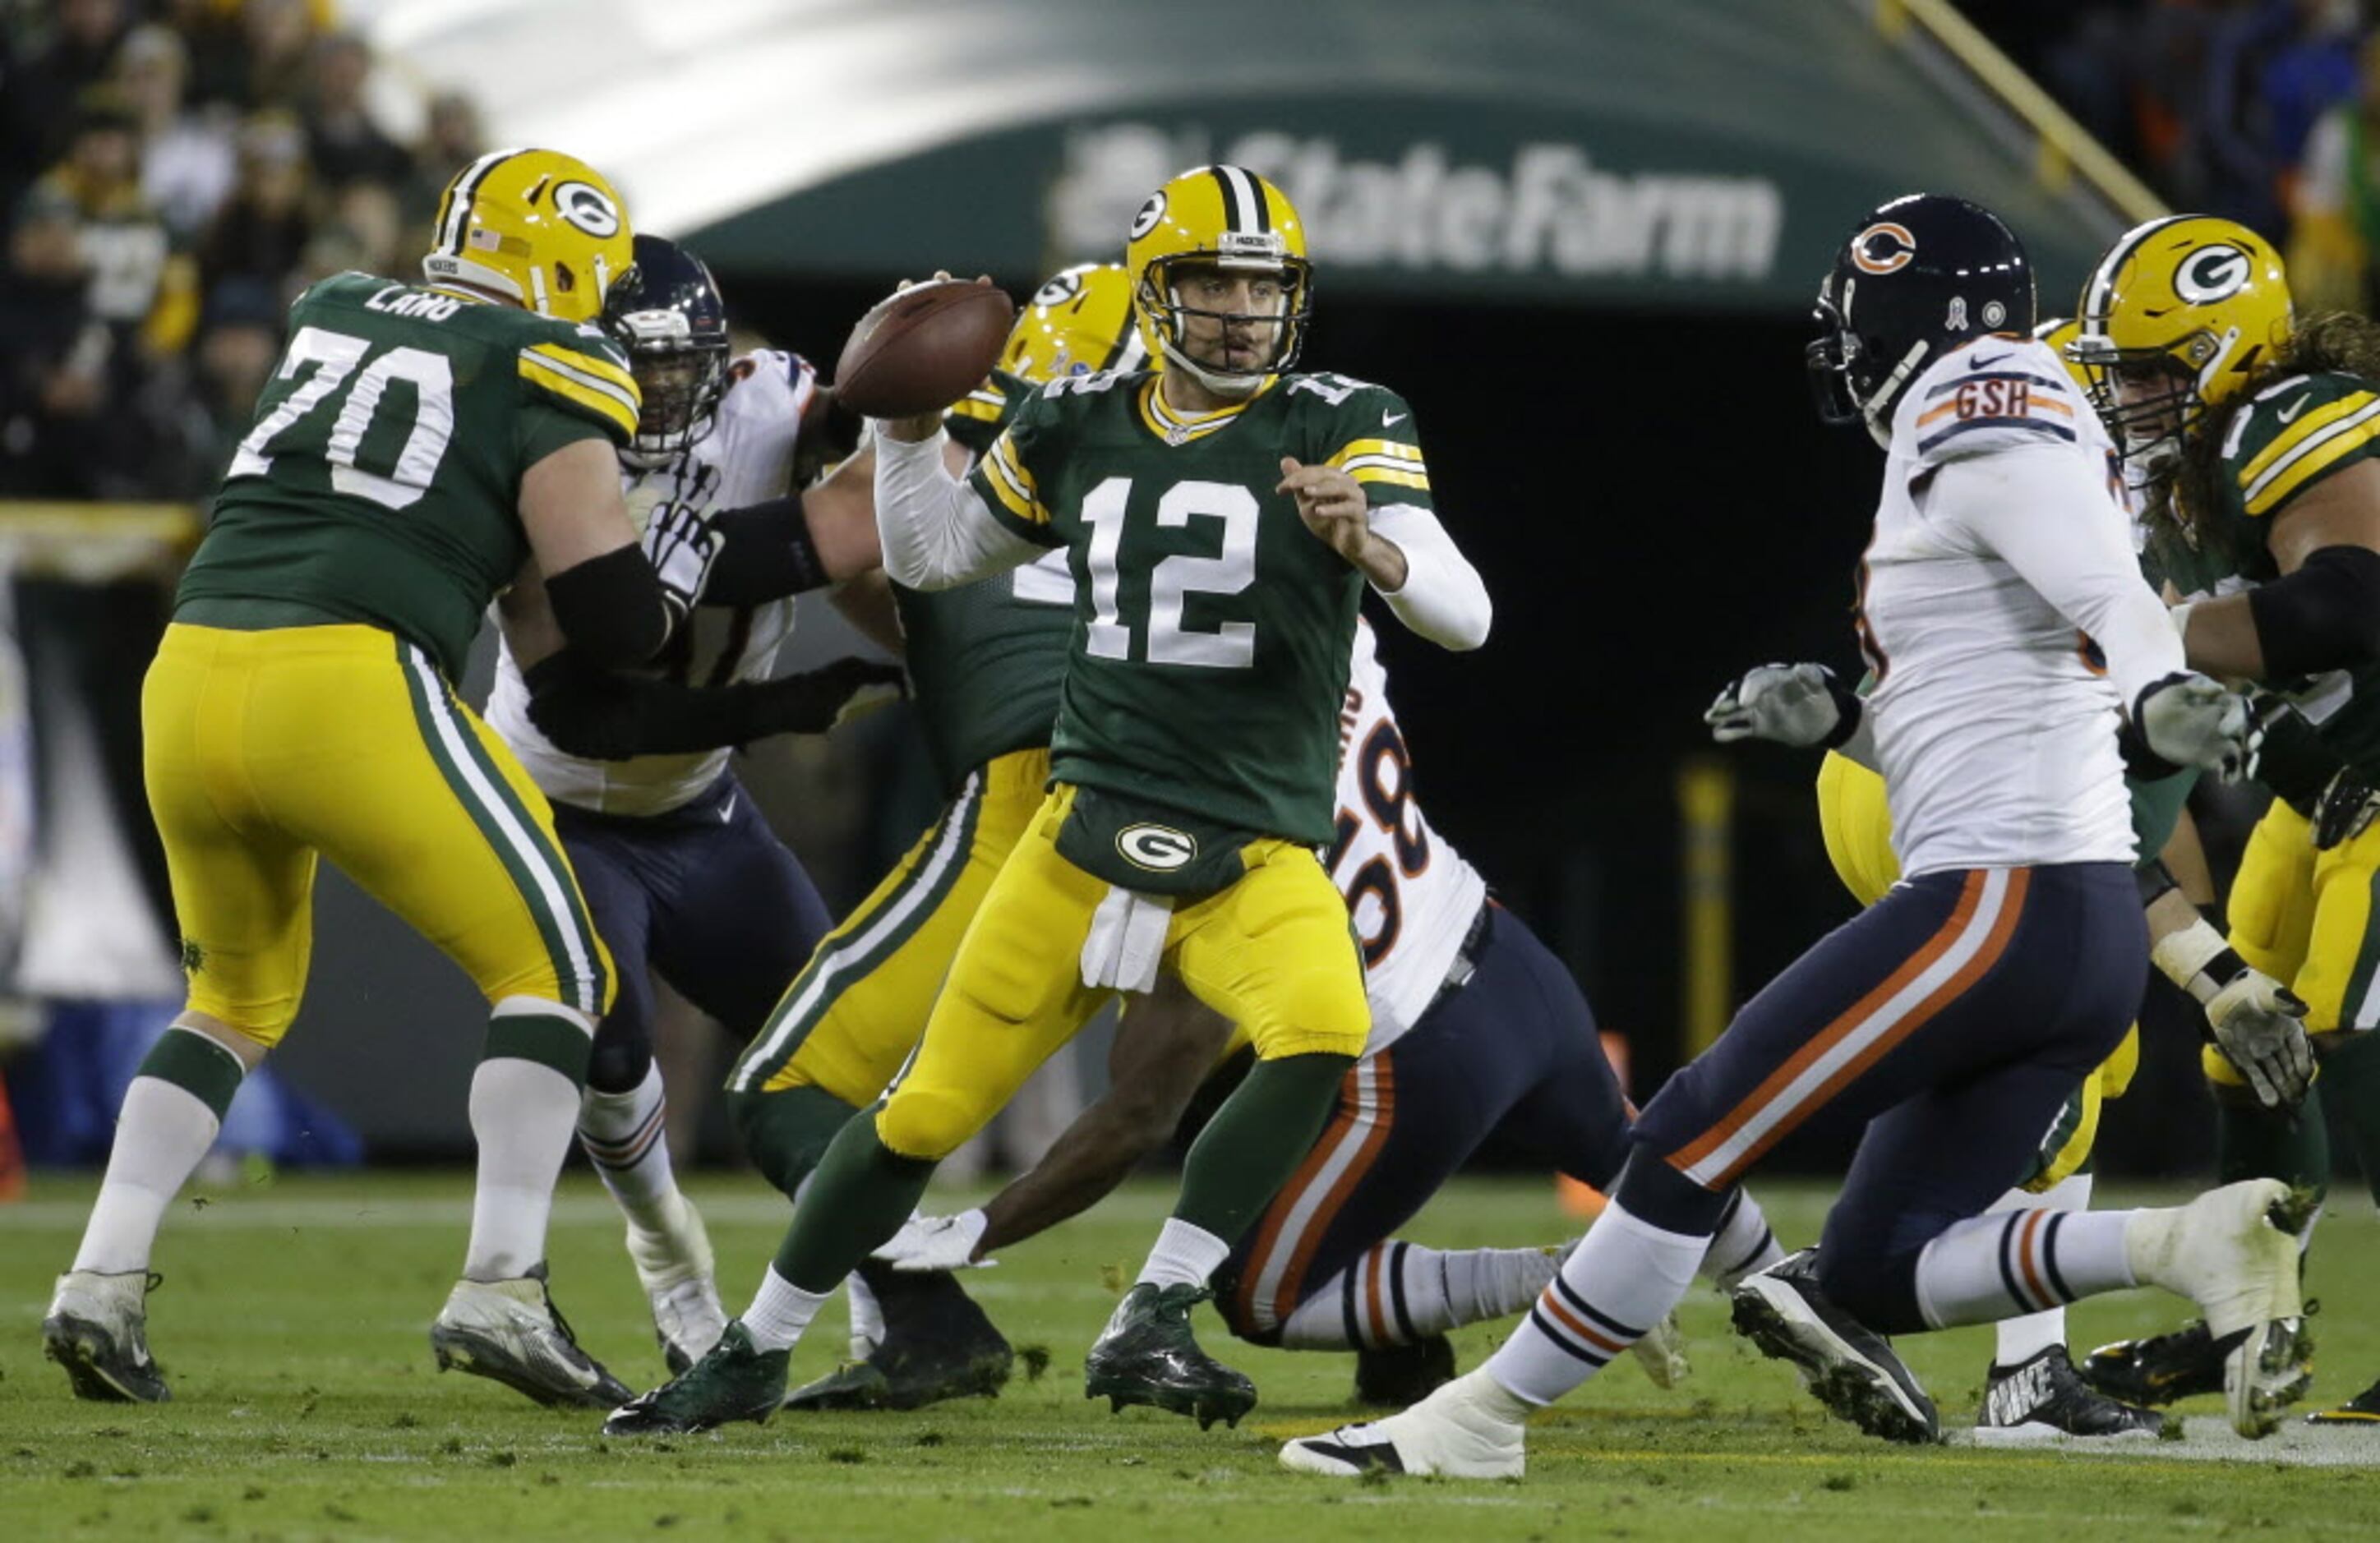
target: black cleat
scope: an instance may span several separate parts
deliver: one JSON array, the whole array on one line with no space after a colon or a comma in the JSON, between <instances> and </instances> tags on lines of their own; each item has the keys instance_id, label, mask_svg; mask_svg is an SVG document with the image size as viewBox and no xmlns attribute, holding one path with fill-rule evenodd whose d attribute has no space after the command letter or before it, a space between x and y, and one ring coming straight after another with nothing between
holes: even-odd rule
<instances>
[{"instance_id":1,"label":"black cleat","mask_svg":"<svg viewBox=\"0 0 2380 1543\"><path fill-rule=\"evenodd\" d=\"M786 1395L783 1406L790 1410L910 1410L958 1397L995 1397L1011 1375L1014 1356L1009 1343L949 1273L904 1273L870 1259L859 1270L884 1311L885 1337L865 1363L850 1364Z\"/></svg>"},{"instance_id":2,"label":"black cleat","mask_svg":"<svg viewBox=\"0 0 2380 1543\"><path fill-rule=\"evenodd\" d=\"M2328 1426L2361 1426L2373 1429L2380 1429L2380 1380L2348 1402L2331 1408L2310 1413L2305 1417L2308 1424Z\"/></svg>"},{"instance_id":3,"label":"black cleat","mask_svg":"<svg viewBox=\"0 0 2380 1543\"><path fill-rule=\"evenodd\" d=\"M765 1423L783 1402L790 1350L761 1352L755 1347L748 1331L738 1319L730 1323L716 1345L683 1375L615 1408L602 1427L607 1436L662 1435L700 1431L735 1421Z\"/></svg>"},{"instance_id":4,"label":"black cleat","mask_svg":"<svg viewBox=\"0 0 2380 1543\"><path fill-rule=\"evenodd\" d=\"M1418 1403L1456 1376L1456 1359L1450 1341L1441 1333L1407 1344L1357 1350L1354 1391L1354 1402L1368 1407L1400 1410Z\"/></svg>"},{"instance_id":5,"label":"black cleat","mask_svg":"<svg viewBox=\"0 0 2380 1543\"><path fill-rule=\"evenodd\" d=\"M1815 1249L1810 1247L1740 1282L1731 1294L1733 1327L1769 1357L1788 1360L1799 1368L1811 1392L1835 1415L1882 1439L1914 1445L1941 1440L1937 1411L1919 1382L1890 1348L1888 1342L1832 1303L1817 1286Z\"/></svg>"},{"instance_id":6,"label":"black cleat","mask_svg":"<svg viewBox=\"0 0 2380 1543\"><path fill-rule=\"evenodd\" d=\"M1184 1284L1158 1285L1145 1282L1135 1285L1123 1300L1084 1362L1086 1398L1108 1397L1113 1413L1130 1404L1146 1404L1196 1418L1203 1430L1219 1418L1233 1427L1257 1402L1257 1387L1243 1374L1214 1360L1196 1343L1189 1322L1190 1308L1212 1295L1206 1287Z\"/></svg>"},{"instance_id":7,"label":"black cleat","mask_svg":"<svg viewBox=\"0 0 2380 1543\"><path fill-rule=\"evenodd\" d=\"M2078 1368L2082 1380L2098 1392L2131 1404L2158 1407L2192 1396L2224 1393L2226 1346L2217 1346L2204 1320L2194 1320L2179 1330L2156 1335L2109 1343L2092 1351ZM2312 1337L2301 1318L2293 1355L2301 1374L2276 1391L2277 1401L2284 1403L2301 1396L2311 1382Z\"/></svg>"},{"instance_id":8,"label":"black cleat","mask_svg":"<svg viewBox=\"0 0 2380 1543\"><path fill-rule=\"evenodd\" d=\"M1991 1367L1976 1427L1978 1442L1995 1444L2076 1438L2097 1440L2157 1437L2163 1429L2164 1418L2155 1411L2122 1403L2091 1389L2074 1367L2064 1345L2052 1345L2013 1367Z\"/></svg>"},{"instance_id":9,"label":"black cleat","mask_svg":"<svg viewBox=\"0 0 2380 1543\"><path fill-rule=\"evenodd\" d=\"M88 1401L123 1403L160 1403L171 1401L170 1390L149 1351L145 1335L145 1294L160 1279L144 1270L113 1274L76 1270L58 1277L53 1300L42 1325L45 1355L67 1371L75 1397Z\"/></svg>"}]
</instances>

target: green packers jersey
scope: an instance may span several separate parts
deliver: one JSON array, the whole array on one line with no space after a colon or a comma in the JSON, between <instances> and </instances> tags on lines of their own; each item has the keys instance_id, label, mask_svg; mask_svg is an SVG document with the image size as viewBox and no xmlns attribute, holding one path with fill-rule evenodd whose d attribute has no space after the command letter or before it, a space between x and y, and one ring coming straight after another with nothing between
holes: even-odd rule
<instances>
[{"instance_id":1,"label":"green packers jersey","mask_svg":"<svg viewBox=\"0 0 2380 1543\"><path fill-rule=\"evenodd\" d=\"M273 626L313 616L380 626L424 648L455 676L490 600L515 578L529 553L516 506L525 469L563 445L601 434L624 443L635 431L639 400L625 358L598 328L556 322L521 310L350 272L314 285L292 308L290 342L218 492L210 529L178 587L176 615L214 625Z\"/></svg>"},{"instance_id":2,"label":"green packers jersey","mask_svg":"<svg viewBox=\"0 0 2380 1543\"><path fill-rule=\"evenodd\" d=\"M945 794L953 792L971 770L1004 754L1050 745L1074 626L1074 585L1059 553L1039 562L948 591L920 591L894 586L892 591L904 631L914 711ZM1030 383L996 371L988 383L950 409L946 424L952 438L979 456L990 447L1017 403L1037 390Z\"/></svg>"},{"instance_id":3,"label":"green packers jersey","mask_svg":"<svg viewBox=\"0 0 2380 1543\"><path fill-rule=\"evenodd\" d=\"M2356 375L2323 372L2289 376L2261 389L2210 430L2222 435L2213 509L2195 515L2196 543L2161 526L2148 553L2148 565L2188 598L2204 598L2274 580L2279 570L2266 545L2272 519L2291 499L2329 476L2380 451L2380 388ZM2270 683L2293 701L2335 752L2365 770L2380 770L2380 666L2367 665L2303 680Z\"/></svg>"},{"instance_id":4,"label":"green packers jersey","mask_svg":"<svg viewBox=\"0 0 2380 1543\"><path fill-rule=\"evenodd\" d=\"M1427 475L1404 400L1378 387L1329 374L1275 376L1250 400L1206 416L1183 417L1166 406L1154 373L1062 377L1024 401L972 474L973 488L1002 521L1031 541L1064 550L1075 588L1075 626L1052 747L1054 778L1250 832L1318 844L1331 839L1338 728L1363 577L1305 527L1290 496L1276 492L1283 457L1350 471L1375 504L1430 505Z\"/></svg>"}]
</instances>

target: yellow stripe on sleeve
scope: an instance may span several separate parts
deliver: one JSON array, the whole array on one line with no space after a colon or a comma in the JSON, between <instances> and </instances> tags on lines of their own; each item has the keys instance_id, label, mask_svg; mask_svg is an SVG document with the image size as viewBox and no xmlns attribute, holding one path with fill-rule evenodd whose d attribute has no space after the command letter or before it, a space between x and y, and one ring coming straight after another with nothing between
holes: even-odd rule
<instances>
[{"instance_id":1,"label":"yellow stripe on sleeve","mask_svg":"<svg viewBox=\"0 0 2380 1543\"><path fill-rule=\"evenodd\" d=\"M1342 467L1359 457L1378 457L1409 463L1416 471L1427 470L1419 446L1376 438L1353 441L1332 456L1327 464L1333 467Z\"/></svg>"},{"instance_id":2,"label":"yellow stripe on sleeve","mask_svg":"<svg viewBox=\"0 0 2380 1543\"><path fill-rule=\"evenodd\" d=\"M593 383L588 376L568 371L525 350L519 358L519 373L525 382L616 427L624 438L635 435L639 417L638 400L632 392L625 397L610 385Z\"/></svg>"},{"instance_id":3,"label":"yellow stripe on sleeve","mask_svg":"<svg viewBox=\"0 0 2380 1543\"><path fill-rule=\"evenodd\" d=\"M2262 516L2279 506L2322 472L2380 436L2380 407L2362 415L2359 420L2338 426L2327 437L2305 446L2302 455L2277 466L2259 485L2252 485L2243 504L2250 516ZM2370 404L2374 400L2367 395L2364 400Z\"/></svg>"},{"instance_id":4,"label":"yellow stripe on sleeve","mask_svg":"<svg viewBox=\"0 0 2380 1543\"><path fill-rule=\"evenodd\" d=\"M947 408L949 415L988 423L998 421L1006 408L1005 398L996 394L977 391Z\"/></svg>"},{"instance_id":5,"label":"yellow stripe on sleeve","mask_svg":"<svg viewBox=\"0 0 2380 1543\"><path fill-rule=\"evenodd\" d=\"M640 392L632 373L601 353L569 348L554 344L537 344L525 350L560 368L582 373L610 385L632 396L640 398Z\"/></svg>"},{"instance_id":6,"label":"yellow stripe on sleeve","mask_svg":"<svg viewBox=\"0 0 2380 1543\"><path fill-rule=\"evenodd\" d=\"M1353 464L1344 468L1358 483L1389 485L1428 492L1430 485L1427 471L1415 466L1410 468L1373 464Z\"/></svg>"},{"instance_id":7,"label":"yellow stripe on sleeve","mask_svg":"<svg viewBox=\"0 0 2380 1543\"><path fill-rule=\"evenodd\" d=\"M2282 428L2281 431L2238 472L2241 489L2248 489L2279 460L2320 436L2324 431L2376 399L2371 392L2357 392L2308 412Z\"/></svg>"},{"instance_id":8,"label":"yellow stripe on sleeve","mask_svg":"<svg viewBox=\"0 0 2380 1543\"><path fill-rule=\"evenodd\" d=\"M1050 516L1041 504L1032 476L1017 460L1012 439L1003 432L981 461L984 481L1013 516L1034 524L1048 524Z\"/></svg>"}]
</instances>

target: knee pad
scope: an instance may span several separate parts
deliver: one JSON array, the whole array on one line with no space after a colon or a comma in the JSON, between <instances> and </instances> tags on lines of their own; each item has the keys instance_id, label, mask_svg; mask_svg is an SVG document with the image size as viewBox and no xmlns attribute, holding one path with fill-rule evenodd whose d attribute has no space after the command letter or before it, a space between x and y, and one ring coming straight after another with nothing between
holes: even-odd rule
<instances>
[{"instance_id":1,"label":"knee pad","mask_svg":"<svg viewBox=\"0 0 2380 1543\"><path fill-rule=\"evenodd\" d=\"M885 1148L898 1156L939 1162L979 1131L989 1115L970 1102L946 1093L905 1087L896 1089L876 1114L877 1134Z\"/></svg>"},{"instance_id":2,"label":"knee pad","mask_svg":"<svg viewBox=\"0 0 2380 1543\"><path fill-rule=\"evenodd\" d=\"M595 1037L588 1065L587 1086L601 1093L621 1093L633 1090L642 1083L654 1060L649 1043L625 1036L614 1039L600 1031Z\"/></svg>"}]
</instances>

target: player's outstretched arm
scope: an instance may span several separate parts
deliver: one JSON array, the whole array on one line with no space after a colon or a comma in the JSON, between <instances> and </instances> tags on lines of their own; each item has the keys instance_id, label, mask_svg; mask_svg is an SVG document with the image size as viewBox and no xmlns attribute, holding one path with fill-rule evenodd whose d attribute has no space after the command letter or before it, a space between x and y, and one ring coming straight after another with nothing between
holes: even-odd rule
<instances>
[{"instance_id":1,"label":"player's outstretched arm","mask_svg":"<svg viewBox=\"0 0 2380 1543\"><path fill-rule=\"evenodd\" d=\"M625 675L593 666L567 650L524 670L530 720L552 744L567 754L613 761L641 755L688 754L739 746L783 733L822 733L901 694L904 677L901 667L850 656L812 671L722 686L692 686L640 675Z\"/></svg>"},{"instance_id":2,"label":"player's outstretched arm","mask_svg":"<svg viewBox=\"0 0 2380 1543\"><path fill-rule=\"evenodd\" d=\"M1308 529L1361 571L1406 627L1451 650L1465 651L1483 645L1492 622L1492 605L1481 577L1432 512L1415 504L1369 505L1362 484L1346 471L1329 466L1308 466L1284 456L1277 492L1291 493Z\"/></svg>"},{"instance_id":3,"label":"player's outstretched arm","mask_svg":"<svg viewBox=\"0 0 2380 1543\"><path fill-rule=\"evenodd\" d=\"M966 482L952 475L946 458L947 437L938 415L927 419L877 420L874 491L876 522L886 572L894 581L911 589L929 590L954 588L1038 558L1044 549L1004 526ZM932 427L923 437L914 437L929 424Z\"/></svg>"},{"instance_id":4,"label":"player's outstretched arm","mask_svg":"<svg viewBox=\"0 0 2380 1543\"><path fill-rule=\"evenodd\" d=\"M2281 680L2356 667L2380 657L2380 462L2366 459L2350 466L2293 496L2274 515L2266 543L2282 577L2240 594L2195 602L2177 609L2176 619L2193 666L2231 678Z\"/></svg>"},{"instance_id":5,"label":"player's outstretched arm","mask_svg":"<svg viewBox=\"0 0 2380 1543\"><path fill-rule=\"evenodd\" d=\"M698 520L657 521L642 546L625 508L614 453L607 441L591 438L571 443L540 459L522 476L518 509L554 621L571 645L596 663L618 668L640 664L657 653L700 592L714 547Z\"/></svg>"},{"instance_id":6,"label":"player's outstretched arm","mask_svg":"<svg viewBox=\"0 0 2380 1543\"><path fill-rule=\"evenodd\" d=\"M878 569L882 562L874 508L874 451L865 446L815 485L798 493L714 514L708 522L721 550L701 598L705 605L749 607L832 585Z\"/></svg>"}]
</instances>

